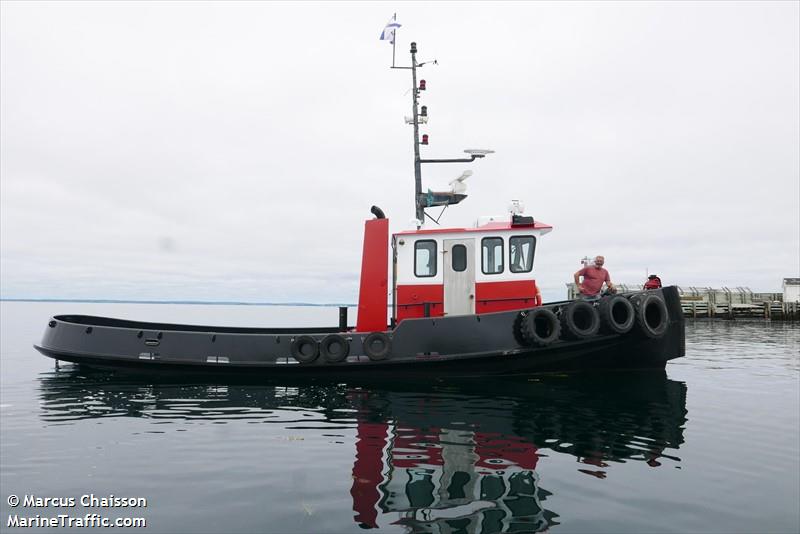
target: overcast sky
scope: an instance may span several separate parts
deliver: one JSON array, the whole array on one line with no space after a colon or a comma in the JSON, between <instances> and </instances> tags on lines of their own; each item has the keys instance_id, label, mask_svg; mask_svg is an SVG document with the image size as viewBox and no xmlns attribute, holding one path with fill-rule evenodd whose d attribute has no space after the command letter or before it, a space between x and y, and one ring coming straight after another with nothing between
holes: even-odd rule
<instances>
[{"instance_id":1,"label":"overcast sky","mask_svg":"<svg viewBox=\"0 0 800 534\"><path fill-rule=\"evenodd\" d=\"M417 41L420 61L438 59L420 70L429 87L421 102L430 108L424 157L458 157L464 148L492 148L497 153L473 164L424 166L423 186L439 190L469 167L469 198L444 214L445 225L472 225L478 215L505 213L510 199L522 199L530 215L555 227L537 247L536 277L547 298L561 298L582 256L602 254L615 281L641 284L647 272L657 272L667 284L780 290L782 277L800 277L800 11L798 2L375 3L1 2L0 76L0 294L5 298L31 297L334 302L356 301L363 225L373 203L385 210L393 231L408 229L414 215L412 129L402 121L410 112L410 71L391 70L391 44L377 40L388 18L397 10L397 63L407 66L409 42Z\"/></svg>"}]
</instances>

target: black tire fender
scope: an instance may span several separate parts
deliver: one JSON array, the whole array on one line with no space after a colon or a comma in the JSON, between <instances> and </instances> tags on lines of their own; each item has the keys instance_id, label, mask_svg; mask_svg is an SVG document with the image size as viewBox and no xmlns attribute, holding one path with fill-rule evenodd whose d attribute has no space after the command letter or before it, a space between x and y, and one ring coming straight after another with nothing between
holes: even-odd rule
<instances>
[{"instance_id":1,"label":"black tire fender","mask_svg":"<svg viewBox=\"0 0 800 534\"><path fill-rule=\"evenodd\" d=\"M319 344L313 337L306 335L302 335L297 337L291 342L290 349L292 355L296 360L302 364L308 364L314 362L319 355Z\"/></svg>"},{"instance_id":2,"label":"black tire fender","mask_svg":"<svg viewBox=\"0 0 800 534\"><path fill-rule=\"evenodd\" d=\"M329 334L320 341L320 352L327 363L337 363L345 360L349 354L350 348L348 340L344 337L338 334Z\"/></svg>"},{"instance_id":3,"label":"black tire fender","mask_svg":"<svg viewBox=\"0 0 800 534\"><path fill-rule=\"evenodd\" d=\"M635 322L635 310L633 304L626 298L620 295L611 295L600 300L598 307L602 331L611 334L625 334L631 331Z\"/></svg>"},{"instance_id":4,"label":"black tire fender","mask_svg":"<svg viewBox=\"0 0 800 534\"><path fill-rule=\"evenodd\" d=\"M635 310L635 322L638 332L647 338L656 339L663 337L665 335L669 325L669 314L665 301L658 295L654 292L648 292L637 295L632 299Z\"/></svg>"},{"instance_id":5,"label":"black tire fender","mask_svg":"<svg viewBox=\"0 0 800 534\"><path fill-rule=\"evenodd\" d=\"M519 317L519 329L520 335L524 343L531 346L543 347L549 345L558 340L560 333L560 325L557 317L554 312L546 308L537 307L521 313Z\"/></svg>"},{"instance_id":6,"label":"black tire fender","mask_svg":"<svg viewBox=\"0 0 800 534\"><path fill-rule=\"evenodd\" d=\"M562 336L566 339L578 340L588 338L597 334L600 327L600 318L597 309L591 303L584 301L576 301L561 309L561 321Z\"/></svg>"},{"instance_id":7,"label":"black tire fender","mask_svg":"<svg viewBox=\"0 0 800 534\"><path fill-rule=\"evenodd\" d=\"M364 353L368 356L370 360L379 361L387 359L391 352L391 338L386 334L382 332L373 332L366 336L363 342L363 347Z\"/></svg>"}]
</instances>

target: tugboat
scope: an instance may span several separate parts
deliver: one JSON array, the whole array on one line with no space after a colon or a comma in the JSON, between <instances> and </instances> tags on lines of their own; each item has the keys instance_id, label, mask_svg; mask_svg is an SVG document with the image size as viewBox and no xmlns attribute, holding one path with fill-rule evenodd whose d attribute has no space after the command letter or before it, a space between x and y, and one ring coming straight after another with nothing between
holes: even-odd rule
<instances>
[{"instance_id":1,"label":"tugboat","mask_svg":"<svg viewBox=\"0 0 800 534\"><path fill-rule=\"evenodd\" d=\"M460 204L467 196L465 180L472 174L469 170L451 182L451 191L422 191L421 164L472 162L494 152L490 150L466 150L467 158L422 159L419 146L428 144L427 134L420 139L419 125L427 123L427 106L419 106L420 93L426 90L426 80L417 80L417 46L411 42L411 65L406 67L412 74L412 115L405 120L413 126L415 185L415 228L389 235L389 222L380 208L372 206L373 218L365 222L357 321L354 327L347 326L346 308L340 311L339 326L314 328L249 328L152 323L81 315L52 316L36 349L48 357L97 368L132 369L156 372L259 373L266 376L377 377L421 376L476 377L603 369L664 368L667 361L685 355L684 322L676 286L602 297L598 302L572 301L543 304L534 276L534 259L537 241L553 228L525 214L521 203L514 201L507 216L479 218L473 228L442 228L426 209ZM391 246L391 282L389 286L389 250ZM390 308L387 294L394 296Z\"/></svg>"}]
</instances>

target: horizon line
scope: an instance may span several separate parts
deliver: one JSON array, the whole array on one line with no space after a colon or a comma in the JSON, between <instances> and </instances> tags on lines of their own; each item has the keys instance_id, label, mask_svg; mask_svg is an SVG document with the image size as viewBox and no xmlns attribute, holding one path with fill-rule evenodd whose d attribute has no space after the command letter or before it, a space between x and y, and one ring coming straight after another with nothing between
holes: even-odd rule
<instances>
[{"instance_id":1,"label":"horizon line","mask_svg":"<svg viewBox=\"0 0 800 534\"><path fill-rule=\"evenodd\" d=\"M320 307L355 307L358 305L351 303L321 303L299 302L258 302L236 301L214 301L192 300L142 300L120 299L98 299L76 298L14 298L0 297L0 302L64 302L87 303L124 303L147 304L177 304L188 305L192 304L213 305L242 305L265 306L297 306Z\"/></svg>"}]
</instances>

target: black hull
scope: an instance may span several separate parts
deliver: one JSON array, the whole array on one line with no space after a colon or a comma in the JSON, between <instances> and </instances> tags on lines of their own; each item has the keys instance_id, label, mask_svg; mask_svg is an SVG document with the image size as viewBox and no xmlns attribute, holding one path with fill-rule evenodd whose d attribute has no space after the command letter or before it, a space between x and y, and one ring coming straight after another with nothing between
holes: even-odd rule
<instances>
[{"instance_id":1,"label":"black hull","mask_svg":"<svg viewBox=\"0 0 800 534\"><path fill-rule=\"evenodd\" d=\"M255 365L239 366L161 361L157 362L117 358L110 356L77 354L34 346L43 354L57 360L84 365L99 369L125 369L137 372L158 372L184 374L261 374L270 376L347 377L363 373L372 377L427 376L434 374L456 377L512 376L543 372L570 372L590 370L664 368L670 358L664 350L668 345L678 349L679 339L643 340L629 341L616 336L509 354L492 354L476 357L456 357L445 360L382 362L363 361L358 364L321 366L291 365Z\"/></svg>"},{"instance_id":2,"label":"black hull","mask_svg":"<svg viewBox=\"0 0 800 534\"><path fill-rule=\"evenodd\" d=\"M299 364L289 354L290 345L301 334L319 340L337 329L252 329L142 323L86 316L59 316L52 319L37 350L51 358L101 369L127 370L138 373L286 376L333 378L368 376L372 378L417 377L464 377L509 376L553 372L575 372L608 369L664 368L667 361L685 355L684 323L676 288L659 290L669 311L668 327L661 337L653 339L636 330L620 335L599 335L579 341L559 340L546 347L527 347L514 331L519 311L467 316L405 320L390 332L392 347L389 357L379 361L370 360L364 353L363 341L367 333L341 333L350 342L350 357L340 363L329 363L321 356L311 363ZM556 311L569 303L555 303L547 306Z\"/></svg>"}]
</instances>

